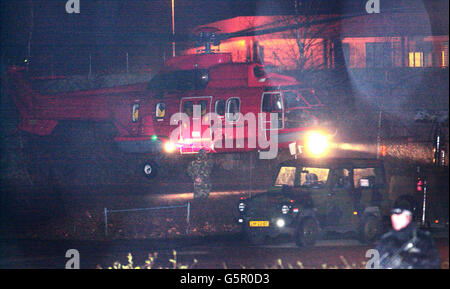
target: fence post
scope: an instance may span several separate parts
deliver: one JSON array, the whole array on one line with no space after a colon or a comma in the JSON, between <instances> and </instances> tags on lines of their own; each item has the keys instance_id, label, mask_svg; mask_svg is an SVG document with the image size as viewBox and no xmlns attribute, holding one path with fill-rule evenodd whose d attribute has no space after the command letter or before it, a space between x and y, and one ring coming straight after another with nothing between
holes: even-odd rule
<instances>
[{"instance_id":1,"label":"fence post","mask_svg":"<svg viewBox=\"0 0 450 289\"><path fill-rule=\"evenodd\" d=\"M108 227L107 220L107 209L105 206L104 211L104 215L105 231L105 237L109 236L108 235L108 229L107 225Z\"/></svg>"},{"instance_id":2,"label":"fence post","mask_svg":"<svg viewBox=\"0 0 450 289\"><path fill-rule=\"evenodd\" d=\"M189 234L190 226L190 203L189 201L186 205L170 206L161 207L145 208L130 209L118 210L108 210L105 206L104 211L104 225L105 237L108 237L108 212L112 213L121 212L132 212L148 210L163 209L178 208L182 208L186 207L187 209L187 214L186 221L187 223L186 234Z\"/></svg>"},{"instance_id":3,"label":"fence post","mask_svg":"<svg viewBox=\"0 0 450 289\"><path fill-rule=\"evenodd\" d=\"M187 205L187 222L186 235L190 234L189 233L190 225L190 202L188 202Z\"/></svg>"},{"instance_id":4,"label":"fence post","mask_svg":"<svg viewBox=\"0 0 450 289\"><path fill-rule=\"evenodd\" d=\"M88 79L91 79L92 77L92 56L90 52L89 55L89 66Z\"/></svg>"},{"instance_id":5,"label":"fence post","mask_svg":"<svg viewBox=\"0 0 450 289\"><path fill-rule=\"evenodd\" d=\"M129 71L129 55L127 51L126 53L126 71L127 79L127 83L128 85Z\"/></svg>"}]
</instances>

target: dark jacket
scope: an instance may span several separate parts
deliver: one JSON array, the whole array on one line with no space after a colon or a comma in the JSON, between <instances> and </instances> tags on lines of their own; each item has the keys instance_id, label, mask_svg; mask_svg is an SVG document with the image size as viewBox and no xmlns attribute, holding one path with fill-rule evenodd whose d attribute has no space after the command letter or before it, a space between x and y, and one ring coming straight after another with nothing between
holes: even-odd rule
<instances>
[{"instance_id":1,"label":"dark jacket","mask_svg":"<svg viewBox=\"0 0 450 289\"><path fill-rule=\"evenodd\" d=\"M380 258L380 269L436 269L440 268L440 257L436 246L429 232L423 231L419 229L412 223L400 231L392 230L384 235L383 235L376 248L378 250Z\"/></svg>"}]
</instances>

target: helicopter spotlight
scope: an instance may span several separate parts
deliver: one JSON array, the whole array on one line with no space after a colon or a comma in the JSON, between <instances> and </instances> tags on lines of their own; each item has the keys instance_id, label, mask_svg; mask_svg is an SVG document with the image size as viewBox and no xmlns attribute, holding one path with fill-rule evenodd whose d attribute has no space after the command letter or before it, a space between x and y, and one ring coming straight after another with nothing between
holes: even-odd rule
<instances>
[{"instance_id":1,"label":"helicopter spotlight","mask_svg":"<svg viewBox=\"0 0 450 289\"><path fill-rule=\"evenodd\" d=\"M313 131L308 133L306 137L305 148L308 153L315 157L322 157L326 155L329 150L330 147L329 136L319 131Z\"/></svg>"}]
</instances>

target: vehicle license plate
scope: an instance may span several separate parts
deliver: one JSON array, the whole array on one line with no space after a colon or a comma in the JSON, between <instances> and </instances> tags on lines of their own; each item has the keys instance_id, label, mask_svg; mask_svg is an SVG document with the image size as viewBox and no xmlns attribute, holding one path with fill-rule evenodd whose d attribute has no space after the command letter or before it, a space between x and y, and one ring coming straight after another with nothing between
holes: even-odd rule
<instances>
[{"instance_id":1,"label":"vehicle license plate","mask_svg":"<svg viewBox=\"0 0 450 289\"><path fill-rule=\"evenodd\" d=\"M269 221L250 221L249 224L250 227L268 227L269 225Z\"/></svg>"}]
</instances>

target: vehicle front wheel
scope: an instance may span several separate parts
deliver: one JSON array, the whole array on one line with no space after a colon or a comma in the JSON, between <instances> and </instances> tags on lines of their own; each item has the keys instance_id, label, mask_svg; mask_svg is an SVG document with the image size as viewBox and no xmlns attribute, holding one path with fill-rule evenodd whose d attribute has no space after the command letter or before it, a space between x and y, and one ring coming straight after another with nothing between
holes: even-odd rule
<instances>
[{"instance_id":1,"label":"vehicle front wheel","mask_svg":"<svg viewBox=\"0 0 450 289\"><path fill-rule=\"evenodd\" d=\"M315 245L316 242L318 237L319 232L319 228L318 224L316 220L312 218L305 218L300 224L296 232L295 237L295 241L298 247L309 248Z\"/></svg>"},{"instance_id":2,"label":"vehicle front wheel","mask_svg":"<svg viewBox=\"0 0 450 289\"><path fill-rule=\"evenodd\" d=\"M381 232L381 223L379 218L374 216L369 216L364 219L364 220L361 225L360 232L360 241L365 244L371 244L375 242L378 238Z\"/></svg>"}]
</instances>

